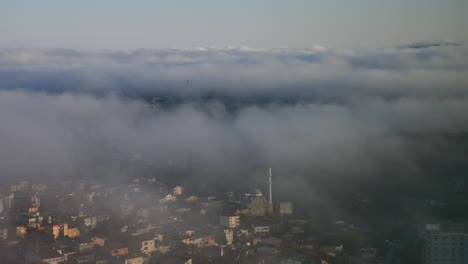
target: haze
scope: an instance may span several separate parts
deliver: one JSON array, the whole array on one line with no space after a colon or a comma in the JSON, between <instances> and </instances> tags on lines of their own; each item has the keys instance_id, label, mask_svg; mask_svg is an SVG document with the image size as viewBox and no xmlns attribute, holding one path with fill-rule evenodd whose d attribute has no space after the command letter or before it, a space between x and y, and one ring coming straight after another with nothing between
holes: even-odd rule
<instances>
[{"instance_id":1,"label":"haze","mask_svg":"<svg viewBox=\"0 0 468 264\"><path fill-rule=\"evenodd\" d=\"M258 263L399 264L468 264L468 94L468 0L323 1L297 0L100 1L0 1L0 263L195 263Z\"/></svg>"}]
</instances>

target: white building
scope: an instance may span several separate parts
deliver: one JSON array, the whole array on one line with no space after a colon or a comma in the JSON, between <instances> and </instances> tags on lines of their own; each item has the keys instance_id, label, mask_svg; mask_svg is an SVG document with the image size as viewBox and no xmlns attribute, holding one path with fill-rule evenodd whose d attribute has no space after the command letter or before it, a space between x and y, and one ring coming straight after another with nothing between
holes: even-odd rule
<instances>
[{"instance_id":1,"label":"white building","mask_svg":"<svg viewBox=\"0 0 468 264\"><path fill-rule=\"evenodd\" d=\"M145 254L150 254L155 251L157 250L156 244L154 239L147 239L149 240L145 240L141 241L141 252Z\"/></svg>"},{"instance_id":2,"label":"white building","mask_svg":"<svg viewBox=\"0 0 468 264\"><path fill-rule=\"evenodd\" d=\"M10 186L10 191L12 192L21 191L25 189L29 184L30 183L26 181L22 181L18 183Z\"/></svg>"},{"instance_id":3,"label":"white building","mask_svg":"<svg viewBox=\"0 0 468 264\"><path fill-rule=\"evenodd\" d=\"M220 218L220 225L224 227L235 228L239 226L240 222L240 216L235 215L231 215L227 216L221 215Z\"/></svg>"},{"instance_id":4,"label":"white building","mask_svg":"<svg viewBox=\"0 0 468 264\"><path fill-rule=\"evenodd\" d=\"M97 217L93 216L89 217L86 217L84 220L84 225L88 227L95 228L97 224Z\"/></svg>"},{"instance_id":5,"label":"white building","mask_svg":"<svg viewBox=\"0 0 468 264\"><path fill-rule=\"evenodd\" d=\"M125 264L143 264L144 262L144 258L142 257L133 257L135 258L130 258L125 260Z\"/></svg>"},{"instance_id":6,"label":"white building","mask_svg":"<svg viewBox=\"0 0 468 264\"><path fill-rule=\"evenodd\" d=\"M8 229L6 228L0 228L0 240L4 240L8 239Z\"/></svg>"},{"instance_id":7,"label":"white building","mask_svg":"<svg viewBox=\"0 0 468 264\"><path fill-rule=\"evenodd\" d=\"M175 186L173 189L173 195L175 196L179 196L183 194L183 188L180 186Z\"/></svg>"},{"instance_id":8,"label":"white building","mask_svg":"<svg viewBox=\"0 0 468 264\"><path fill-rule=\"evenodd\" d=\"M260 235L268 235L270 231L270 226L266 225L252 225L252 230L253 234Z\"/></svg>"},{"instance_id":9,"label":"white building","mask_svg":"<svg viewBox=\"0 0 468 264\"><path fill-rule=\"evenodd\" d=\"M377 250L374 248L362 248L360 252L361 254L361 258L366 259L375 259L377 256Z\"/></svg>"},{"instance_id":10,"label":"white building","mask_svg":"<svg viewBox=\"0 0 468 264\"><path fill-rule=\"evenodd\" d=\"M425 264L464 264L468 263L468 233L463 230L465 228L446 228L436 225L427 225L425 234L424 235L423 262Z\"/></svg>"},{"instance_id":11,"label":"white building","mask_svg":"<svg viewBox=\"0 0 468 264\"><path fill-rule=\"evenodd\" d=\"M226 244L229 246L232 245L234 238L234 233L232 229L225 229L224 231L226 240Z\"/></svg>"},{"instance_id":12,"label":"white building","mask_svg":"<svg viewBox=\"0 0 468 264\"><path fill-rule=\"evenodd\" d=\"M291 202L281 202L279 205L279 210L281 215L292 215L293 211L293 203Z\"/></svg>"}]
</instances>

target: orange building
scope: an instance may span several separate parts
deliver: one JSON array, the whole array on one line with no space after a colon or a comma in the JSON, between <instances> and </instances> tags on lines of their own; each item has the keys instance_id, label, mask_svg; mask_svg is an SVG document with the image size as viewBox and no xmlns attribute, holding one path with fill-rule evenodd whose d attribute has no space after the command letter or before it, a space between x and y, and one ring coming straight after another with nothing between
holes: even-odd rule
<instances>
[{"instance_id":1,"label":"orange building","mask_svg":"<svg viewBox=\"0 0 468 264\"><path fill-rule=\"evenodd\" d=\"M70 238L75 238L79 236L80 235L80 231L79 231L78 227L70 228L68 225L68 223L64 223L63 226L64 232L64 236L68 236Z\"/></svg>"},{"instance_id":2,"label":"orange building","mask_svg":"<svg viewBox=\"0 0 468 264\"><path fill-rule=\"evenodd\" d=\"M54 239L58 239L60 235L60 225L53 225L52 229L53 237Z\"/></svg>"},{"instance_id":3,"label":"orange building","mask_svg":"<svg viewBox=\"0 0 468 264\"><path fill-rule=\"evenodd\" d=\"M118 256L123 256L129 254L128 247L124 246L120 246L118 247L111 247L111 256L115 257Z\"/></svg>"},{"instance_id":4,"label":"orange building","mask_svg":"<svg viewBox=\"0 0 468 264\"><path fill-rule=\"evenodd\" d=\"M105 244L106 240L106 238L98 236L96 236L91 239L96 246L101 246L102 248Z\"/></svg>"}]
</instances>

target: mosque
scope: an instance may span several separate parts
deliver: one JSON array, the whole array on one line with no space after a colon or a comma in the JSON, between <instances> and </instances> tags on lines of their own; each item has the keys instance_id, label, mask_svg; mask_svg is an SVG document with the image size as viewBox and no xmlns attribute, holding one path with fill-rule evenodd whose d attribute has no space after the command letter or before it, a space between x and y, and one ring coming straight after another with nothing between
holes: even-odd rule
<instances>
[{"instance_id":1,"label":"mosque","mask_svg":"<svg viewBox=\"0 0 468 264\"><path fill-rule=\"evenodd\" d=\"M242 198L241 202L245 205L245 209L241 210L242 214L250 216L263 216L268 213L270 214L273 213L272 190L272 178L271 167L269 170L269 197L268 202L264 197L262 192L257 188L252 188L247 192L245 192Z\"/></svg>"}]
</instances>

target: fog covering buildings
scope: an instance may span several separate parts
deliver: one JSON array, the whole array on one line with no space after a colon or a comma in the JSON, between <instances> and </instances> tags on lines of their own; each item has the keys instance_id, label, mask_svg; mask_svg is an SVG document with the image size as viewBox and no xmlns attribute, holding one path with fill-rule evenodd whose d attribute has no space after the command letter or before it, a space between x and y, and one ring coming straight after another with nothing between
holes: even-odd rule
<instances>
[{"instance_id":1,"label":"fog covering buildings","mask_svg":"<svg viewBox=\"0 0 468 264\"><path fill-rule=\"evenodd\" d=\"M1 258L26 261L71 259L85 263L103 262L107 260L130 261L189 261L206 260L221 261L241 259L248 262L275 261L311 261L346 262L351 257L358 263L398 262L416 263L424 261L425 240L416 232L424 223L466 222L466 147L468 140L467 48L464 44L409 46L362 51L318 47L303 50L245 48L168 50L140 50L125 52L90 52L63 50L0 50L0 218ZM268 181L268 167L273 167L272 193Z\"/></svg>"},{"instance_id":2,"label":"fog covering buildings","mask_svg":"<svg viewBox=\"0 0 468 264\"><path fill-rule=\"evenodd\" d=\"M468 255L468 233L465 225L456 224L452 224L443 225L437 224L427 224L422 231L422 235L424 239L423 255L424 263L466 263Z\"/></svg>"}]
</instances>

